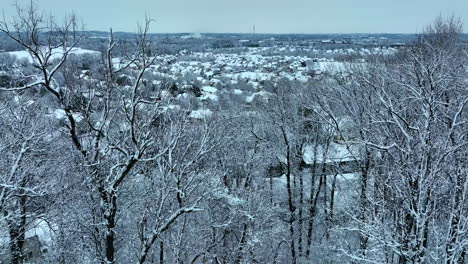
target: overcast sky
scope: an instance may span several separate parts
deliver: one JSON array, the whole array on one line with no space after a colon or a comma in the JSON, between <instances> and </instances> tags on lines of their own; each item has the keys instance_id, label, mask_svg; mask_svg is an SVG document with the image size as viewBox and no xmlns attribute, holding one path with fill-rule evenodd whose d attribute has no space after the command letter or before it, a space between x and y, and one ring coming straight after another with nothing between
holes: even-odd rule
<instances>
[{"instance_id":1,"label":"overcast sky","mask_svg":"<svg viewBox=\"0 0 468 264\"><path fill-rule=\"evenodd\" d=\"M146 14L158 21L152 27L152 32L214 32L218 33L227 32L251 33L255 24L257 33L416 33L440 14L447 16L452 14L459 17L466 26L464 32L468 32L468 0L35 0L40 9L47 11L58 17L73 11L81 17L85 24L87 30L107 30L112 26L115 31L135 31L137 21L141 21ZM13 0L0 0L6 16L14 15ZM30 0L16 0L20 3L29 3Z\"/></svg>"}]
</instances>

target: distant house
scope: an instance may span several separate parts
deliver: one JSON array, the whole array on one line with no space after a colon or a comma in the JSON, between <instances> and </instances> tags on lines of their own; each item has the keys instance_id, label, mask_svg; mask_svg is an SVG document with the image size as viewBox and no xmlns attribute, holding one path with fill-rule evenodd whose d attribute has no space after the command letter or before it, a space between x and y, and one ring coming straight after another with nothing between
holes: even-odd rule
<instances>
[{"instance_id":1,"label":"distant house","mask_svg":"<svg viewBox=\"0 0 468 264\"><path fill-rule=\"evenodd\" d=\"M360 168L361 154L361 146L355 145L342 144L333 142L328 147L320 146L315 147L312 145L306 145L304 148L303 157L304 167L313 168L312 173L319 175L323 174L327 175L346 174L358 172Z\"/></svg>"},{"instance_id":2,"label":"distant house","mask_svg":"<svg viewBox=\"0 0 468 264\"><path fill-rule=\"evenodd\" d=\"M36 263L42 263L44 256L48 253L48 248L42 243L37 235L26 238L23 247L24 264L25 263L31 264ZM11 263L11 256L10 251L8 245L2 245L1 250L3 251L0 255L0 263Z\"/></svg>"},{"instance_id":3,"label":"distant house","mask_svg":"<svg viewBox=\"0 0 468 264\"><path fill-rule=\"evenodd\" d=\"M31 228L26 231L24 245L23 243L23 248L24 264L35 264L44 263L44 259L48 252L52 242L53 238L53 231L46 222L41 220L38 220L31 224ZM0 230L0 264L11 263L11 254L9 244L9 237L6 232L6 230Z\"/></svg>"}]
</instances>

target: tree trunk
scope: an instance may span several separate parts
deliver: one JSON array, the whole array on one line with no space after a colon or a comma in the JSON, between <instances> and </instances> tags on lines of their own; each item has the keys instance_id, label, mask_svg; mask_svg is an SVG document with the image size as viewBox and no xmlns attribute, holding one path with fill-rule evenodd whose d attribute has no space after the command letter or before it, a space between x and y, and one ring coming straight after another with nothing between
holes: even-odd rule
<instances>
[{"instance_id":1,"label":"tree trunk","mask_svg":"<svg viewBox=\"0 0 468 264\"><path fill-rule=\"evenodd\" d=\"M294 228L295 216L295 210L293 194L291 183L291 173L292 165L291 148L290 143L286 134L286 132L282 126L281 128L282 132L284 141L286 148L287 170L286 175L288 200L289 217L288 226L289 224L290 241L291 263L295 264L297 260L296 259L295 236Z\"/></svg>"},{"instance_id":2,"label":"tree trunk","mask_svg":"<svg viewBox=\"0 0 468 264\"><path fill-rule=\"evenodd\" d=\"M368 206L369 206L367 193L368 191L368 173L370 166L370 154L369 150L366 150L366 157L365 164L361 168L361 182L360 199L359 218L362 223L366 223L367 219L367 213L369 209ZM359 244L361 253L364 257L366 254L368 243L368 236L364 232L360 232L359 236L360 244Z\"/></svg>"},{"instance_id":3,"label":"tree trunk","mask_svg":"<svg viewBox=\"0 0 468 264\"><path fill-rule=\"evenodd\" d=\"M241 263L243 256L243 252L244 246L246 242L247 234L248 225L245 223L244 222L240 243L239 241L239 246L236 261L236 263Z\"/></svg>"},{"instance_id":4,"label":"tree trunk","mask_svg":"<svg viewBox=\"0 0 468 264\"><path fill-rule=\"evenodd\" d=\"M302 238L304 221L303 216L304 195L304 191L303 172L302 169L299 175L299 197L298 218L298 253L300 258L303 254L303 242L304 242Z\"/></svg>"},{"instance_id":5,"label":"tree trunk","mask_svg":"<svg viewBox=\"0 0 468 264\"><path fill-rule=\"evenodd\" d=\"M11 262L13 264L22 264L24 259L23 253L24 237L24 233L22 232L16 228L11 228L9 231L10 238L10 242Z\"/></svg>"},{"instance_id":6,"label":"tree trunk","mask_svg":"<svg viewBox=\"0 0 468 264\"><path fill-rule=\"evenodd\" d=\"M104 226L105 242L104 240L105 246L105 258L106 264L111 264L115 263L115 252L116 254L115 245L115 230L116 224L117 202L117 198L116 194L112 192L110 193L101 188L100 193L101 191L101 209L104 220L105 225Z\"/></svg>"},{"instance_id":7,"label":"tree trunk","mask_svg":"<svg viewBox=\"0 0 468 264\"><path fill-rule=\"evenodd\" d=\"M160 241L159 254L159 264L163 264L164 262L164 246L163 241Z\"/></svg>"},{"instance_id":8,"label":"tree trunk","mask_svg":"<svg viewBox=\"0 0 468 264\"><path fill-rule=\"evenodd\" d=\"M27 195L21 195L18 199L19 209L18 207L18 212L14 211L5 211L4 214L7 218L6 219L10 240L9 244L11 255L11 264L21 264L24 262L23 247L25 242L26 222L26 211ZM22 182L21 186L23 187L26 185Z\"/></svg>"},{"instance_id":9,"label":"tree trunk","mask_svg":"<svg viewBox=\"0 0 468 264\"><path fill-rule=\"evenodd\" d=\"M334 212L335 193L336 189L336 183L337 177L336 173L333 177L332 186L330 194L330 199L329 208L327 216L327 225L326 235L327 239L330 239L330 234L329 230L332 224L333 224Z\"/></svg>"},{"instance_id":10,"label":"tree trunk","mask_svg":"<svg viewBox=\"0 0 468 264\"><path fill-rule=\"evenodd\" d=\"M315 217L317 210L317 206L318 198L320 194L323 183L323 174L320 178L319 184L317 190L317 192L314 192L315 180L315 169L316 165L314 161L314 171L312 175L313 175L311 191L310 195L309 216L310 218L308 227L307 232L307 242L306 255L306 259L309 259L311 251L313 228Z\"/></svg>"}]
</instances>

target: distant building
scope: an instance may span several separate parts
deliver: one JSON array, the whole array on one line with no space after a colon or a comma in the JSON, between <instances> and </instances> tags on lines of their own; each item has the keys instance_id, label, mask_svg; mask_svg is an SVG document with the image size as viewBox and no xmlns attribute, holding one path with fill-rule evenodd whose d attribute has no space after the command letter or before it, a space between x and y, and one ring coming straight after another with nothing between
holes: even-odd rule
<instances>
[{"instance_id":1,"label":"distant building","mask_svg":"<svg viewBox=\"0 0 468 264\"><path fill-rule=\"evenodd\" d=\"M52 246L53 235L53 231L45 221L41 220L38 220L31 224L31 228L28 229L25 234L25 239L22 250L23 250L23 258L25 264L37 264L44 263L46 255L47 255L49 250ZM6 230L2 229L0 231L0 264L11 263L11 254L9 242L10 242L9 236Z\"/></svg>"},{"instance_id":2,"label":"distant building","mask_svg":"<svg viewBox=\"0 0 468 264\"><path fill-rule=\"evenodd\" d=\"M42 263L44 256L48 252L48 248L42 243L37 235L26 238L23 247L24 264L28 263L26 264ZM8 245L2 245L1 250L3 251L0 255L0 263L11 263L11 254Z\"/></svg>"}]
</instances>

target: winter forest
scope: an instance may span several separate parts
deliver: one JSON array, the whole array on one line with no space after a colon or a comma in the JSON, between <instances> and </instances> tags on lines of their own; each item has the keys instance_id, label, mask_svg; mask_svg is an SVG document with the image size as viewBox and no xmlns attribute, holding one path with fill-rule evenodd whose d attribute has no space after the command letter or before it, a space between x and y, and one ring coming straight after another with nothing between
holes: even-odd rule
<instances>
[{"instance_id":1,"label":"winter forest","mask_svg":"<svg viewBox=\"0 0 468 264\"><path fill-rule=\"evenodd\" d=\"M159 24L148 17L137 25L137 33L87 31L77 15L58 20L33 3L17 7L15 16L0 19L0 263L101 263L197 263L430 264L467 264L468 259L468 44L461 21L456 17L437 17L421 31L409 36L393 35L320 36L245 34L154 34L149 32Z\"/></svg>"}]
</instances>

